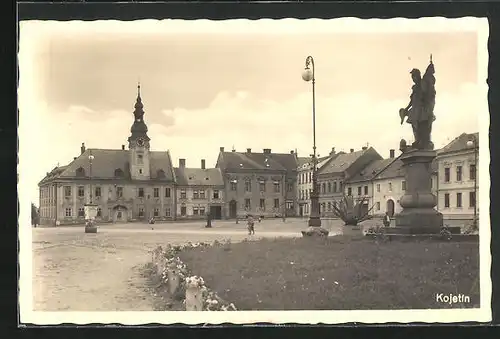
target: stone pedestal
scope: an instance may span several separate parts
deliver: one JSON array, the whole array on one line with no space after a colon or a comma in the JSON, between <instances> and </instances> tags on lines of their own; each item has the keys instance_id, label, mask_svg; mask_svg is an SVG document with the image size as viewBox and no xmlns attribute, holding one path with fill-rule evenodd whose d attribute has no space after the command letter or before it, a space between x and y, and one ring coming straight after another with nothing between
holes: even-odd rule
<instances>
[{"instance_id":1,"label":"stone pedestal","mask_svg":"<svg viewBox=\"0 0 500 339\"><path fill-rule=\"evenodd\" d=\"M400 204L404 209L395 217L396 225L394 229L394 233L412 234L435 234L439 233L443 224L443 217L441 213L434 209L437 203L437 198L432 192L431 182L432 173L431 164L436 156L436 151L432 150L411 150L404 153L400 158L404 165L406 185L406 192L400 199Z\"/></svg>"}]
</instances>

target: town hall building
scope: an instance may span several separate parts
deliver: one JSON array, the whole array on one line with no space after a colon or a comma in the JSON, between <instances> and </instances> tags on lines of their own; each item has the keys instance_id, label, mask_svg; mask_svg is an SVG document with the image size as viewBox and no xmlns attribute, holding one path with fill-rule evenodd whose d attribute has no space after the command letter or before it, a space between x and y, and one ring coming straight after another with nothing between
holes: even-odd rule
<instances>
[{"instance_id":1,"label":"town hall building","mask_svg":"<svg viewBox=\"0 0 500 339\"><path fill-rule=\"evenodd\" d=\"M176 214L175 183L175 173L169 151L151 151L147 125L144 120L144 112L139 85L134 114L134 119L128 140L128 150L124 145L119 149L88 149L82 143L80 155L67 165L54 168L39 184L40 200L40 224L62 224L81 223L84 219L84 205L90 203L98 205L96 222L124 222L138 220L146 220L152 217L159 219L174 219Z\"/></svg>"}]
</instances>

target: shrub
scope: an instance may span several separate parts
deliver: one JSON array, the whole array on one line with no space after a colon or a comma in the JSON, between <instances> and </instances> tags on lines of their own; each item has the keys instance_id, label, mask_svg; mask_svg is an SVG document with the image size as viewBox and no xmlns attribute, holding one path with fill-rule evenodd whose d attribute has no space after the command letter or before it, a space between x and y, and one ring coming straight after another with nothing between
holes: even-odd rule
<instances>
[{"instance_id":1,"label":"shrub","mask_svg":"<svg viewBox=\"0 0 500 339\"><path fill-rule=\"evenodd\" d=\"M366 211L363 211L363 207L368 200L367 196L355 200L353 196L343 195L342 199L337 203L333 203L333 212L334 216L342 220L345 225L355 226L362 222L366 220L371 219L370 211L374 208L374 205Z\"/></svg>"}]
</instances>

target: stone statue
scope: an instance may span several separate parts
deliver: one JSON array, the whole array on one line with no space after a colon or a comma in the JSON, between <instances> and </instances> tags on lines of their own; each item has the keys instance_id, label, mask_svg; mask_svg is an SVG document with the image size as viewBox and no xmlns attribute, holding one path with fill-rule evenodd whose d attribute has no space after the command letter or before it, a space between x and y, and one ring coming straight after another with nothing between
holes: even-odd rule
<instances>
[{"instance_id":1,"label":"stone statue","mask_svg":"<svg viewBox=\"0 0 500 339\"><path fill-rule=\"evenodd\" d=\"M432 125L435 119L434 111L436 91L435 90L435 79L434 75L435 71L431 55L429 64L422 78L421 73L419 69L413 69L410 73L414 84L412 87L412 93L410 97L410 102L406 108L401 108L399 112L401 120L401 125L404 121L404 118L407 117L406 122L412 125L414 137L414 141L410 148L413 149L427 149L432 150L434 146L431 140Z\"/></svg>"}]
</instances>

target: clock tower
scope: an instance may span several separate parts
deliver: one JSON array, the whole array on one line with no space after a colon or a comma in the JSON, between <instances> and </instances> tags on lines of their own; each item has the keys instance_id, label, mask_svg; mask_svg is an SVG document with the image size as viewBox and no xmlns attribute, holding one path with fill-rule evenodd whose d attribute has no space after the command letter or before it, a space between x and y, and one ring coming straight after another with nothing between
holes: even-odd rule
<instances>
[{"instance_id":1,"label":"clock tower","mask_svg":"<svg viewBox=\"0 0 500 339\"><path fill-rule=\"evenodd\" d=\"M143 119L144 113L142 101L140 93L140 85L139 83L137 98L134 113L134 121L131 130L131 134L127 141L129 142L130 168L131 178L135 180L146 180L150 179L150 158L149 154L150 146L150 139L147 134L148 129Z\"/></svg>"}]
</instances>

